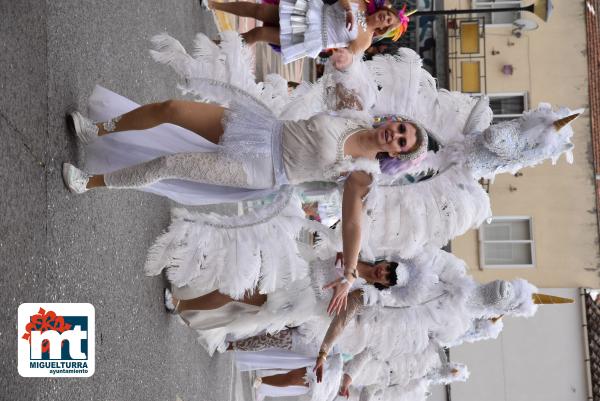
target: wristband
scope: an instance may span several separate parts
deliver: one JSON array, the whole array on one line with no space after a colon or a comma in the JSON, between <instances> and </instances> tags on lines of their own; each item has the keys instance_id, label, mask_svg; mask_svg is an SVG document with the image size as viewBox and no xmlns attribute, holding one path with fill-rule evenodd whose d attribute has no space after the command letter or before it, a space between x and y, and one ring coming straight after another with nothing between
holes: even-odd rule
<instances>
[{"instance_id":1,"label":"wristband","mask_svg":"<svg viewBox=\"0 0 600 401\"><path fill-rule=\"evenodd\" d=\"M356 279L358 278L357 269L355 268L353 269L348 271L344 271L344 275L350 274L348 275L350 275Z\"/></svg>"}]
</instances>

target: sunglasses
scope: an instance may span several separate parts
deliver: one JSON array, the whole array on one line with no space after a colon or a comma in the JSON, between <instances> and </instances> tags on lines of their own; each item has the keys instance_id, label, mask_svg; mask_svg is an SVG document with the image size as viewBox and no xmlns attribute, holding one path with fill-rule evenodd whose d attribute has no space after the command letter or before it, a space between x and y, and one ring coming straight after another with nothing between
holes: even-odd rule
<instances>
[{"instance_id":1,"label":"sunglasses","mask_svg":"<svg viewBox=\"0 0 600 401\"><path fill-rule=\"evenodd\" d=\"M400 123L399 127L399 131L401 134L405 134L407 130L406 127L407 126L403 123ZM399 138L399 145L400 147L404 147L407 145L407 141L406 138L402 137L403 138Z\"/></svg>"}]
</instances>

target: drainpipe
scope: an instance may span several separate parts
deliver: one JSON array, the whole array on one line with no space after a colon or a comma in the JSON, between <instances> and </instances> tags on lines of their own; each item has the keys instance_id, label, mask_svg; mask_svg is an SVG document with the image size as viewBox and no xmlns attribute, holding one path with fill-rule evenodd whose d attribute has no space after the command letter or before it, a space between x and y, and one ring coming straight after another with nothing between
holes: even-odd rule
<instances>
[{"instance_id":1,"label":"drainpipe","mask_svg":"<svg viewBox=\"0 0 600 401\"><path fill-rule=\"evenodd\" d=\"M587 290L583 288L580 288L581 311L582 315L582 325L584 348L584 356L586 376L587 392L587 400L593 401L592 379L591 374L591 365L589 347L588 332L587 321L586 304L586 300Z\"/></svg>"}]
</instances>

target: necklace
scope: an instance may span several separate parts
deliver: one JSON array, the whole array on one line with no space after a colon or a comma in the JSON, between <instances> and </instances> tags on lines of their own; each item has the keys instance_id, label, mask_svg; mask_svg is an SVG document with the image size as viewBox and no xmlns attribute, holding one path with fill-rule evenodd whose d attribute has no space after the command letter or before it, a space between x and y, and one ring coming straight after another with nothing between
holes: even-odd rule
<instances>
[{"instance_id":1,"label":"necklace","mask_svg":"<svg viewBox=\"0 0 600 401\"><path fill-rule=\"evenodd\" d=\"M337 147L337 160L349 160L353 157L349 155L345 155L344 148L347 139L352 135L365 129L355 126L346 130L338 140Z\"/></svg>"},{"instance_id":2,"label":"necklace","mask_svg":"<svg viewBox=\"0 0 600 401\"><path fill-rule=\"evenodd\" d=\"M361 10L357 10L356 15L356 20L358 25L360 25L363 30L363 31L367 31L367 23L366 16L365 12Z\"/></svg>"}]
</instances>

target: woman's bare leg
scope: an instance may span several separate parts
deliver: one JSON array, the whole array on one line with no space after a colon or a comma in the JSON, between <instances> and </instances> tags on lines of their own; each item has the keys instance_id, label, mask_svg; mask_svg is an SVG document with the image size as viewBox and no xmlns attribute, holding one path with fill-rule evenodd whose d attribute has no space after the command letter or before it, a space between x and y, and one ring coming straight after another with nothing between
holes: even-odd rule
<instances>
[{"instance_id":1,"label":"woman's bare leg","mask_svg":"<svg viewBox=\"0 0 600 401\"><path fill-rule=\"evenodd\" d=\"M217 145L224 130L221 122L225 108L216 105L191 101L173 100L163 102L145 105L133 110L114 119L107 123L100 122L96 124L99 130L98 135L104 135L114 132L133 130L145 130L166 123L174 124L192 131Z\"/></svg>"},{"instance_id":2,"label":"woman's bare leg","mask_svg":"<svg viewBox=\"0 0 600 401\"><path fill-rule=\"evenodd\" d=\"M308 387L308 383L306 383L304 378L306 374L306 368L298 368L290 371L284 374L275 375L262 377L262 383L277 387L298 386L304 386Z\"/></svg>"},{"instance_id":3,"label":"woman's bare leg","mask_svg":"<svg viewBox=\"0 0 600 401\"><path fill-rule=\"evenodd\" d=\"M259 42L264 42L271 43L276 45L280 45L280 31L279 27L265 26L261 27L256 27L242 35L246 43L250 45Z\"/></svg>"},{"instance_id":4,"label":"woman's bare leg","mask_svg":"<svg viewBox=\"0 0 600 401\"><path fill-rule=\"evenodd\" d=\"M279 24L279 6L270 4L262 4L245 1L235 2L219 2L212 0L208 0L207 6L211 9L221 11L243 17L247 17L262 21L270 24L277 25Z\"/></svg>"},{"instance_id":5,"label":"woman's bare leg","mask_svg":"<svg viewBox=\"0 0 600 401\"><path fill-rule=\"evenodd\" d=\"M173 303L175 304L179 303L177 310L180 312L187 310L208 310L217 309L235 300L229 296L221 293L217 290L199 297L187 300L178 300L173 296ZM260 306L266 302L267 295L258 293L256 290L252 295L245 295L243 299L238 302L246 303L251 305Z\"/></svg>"}]
</instances>

